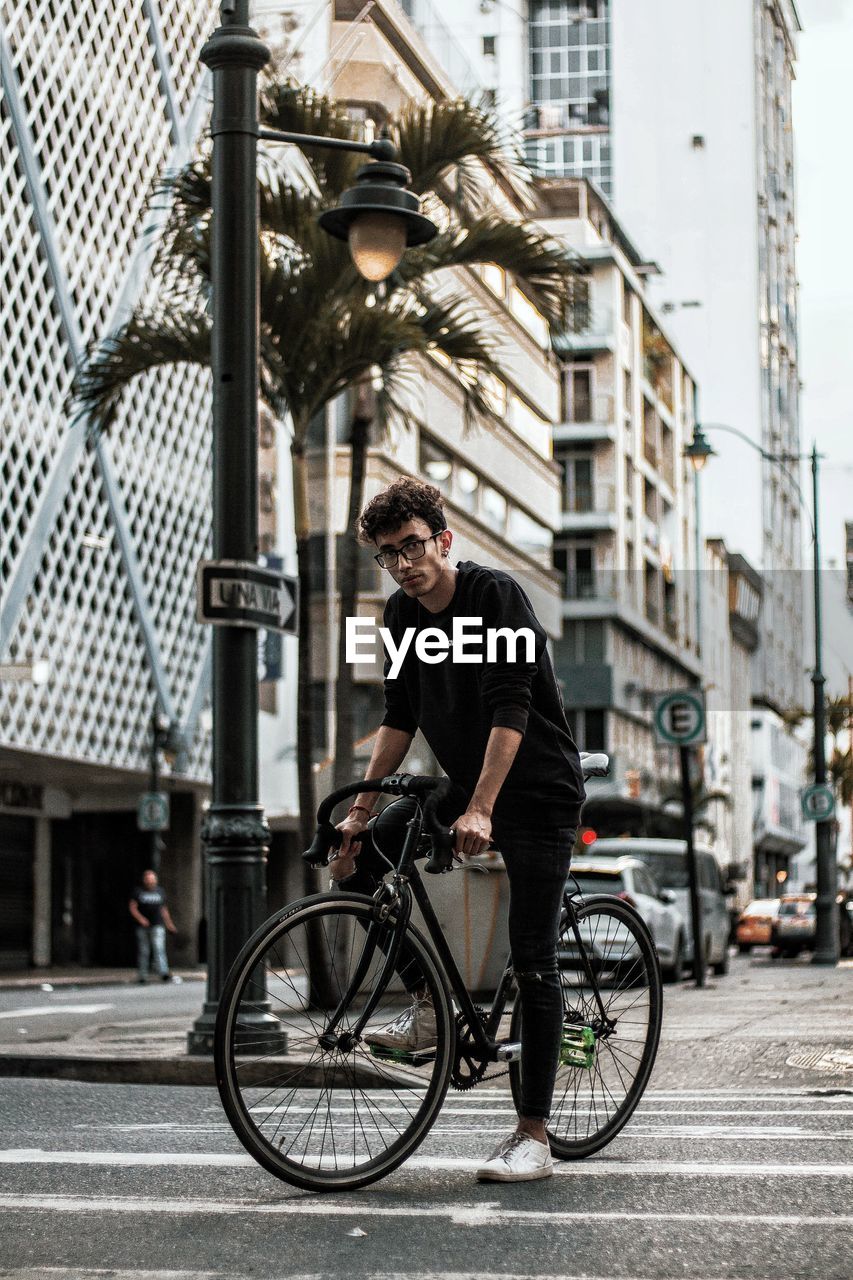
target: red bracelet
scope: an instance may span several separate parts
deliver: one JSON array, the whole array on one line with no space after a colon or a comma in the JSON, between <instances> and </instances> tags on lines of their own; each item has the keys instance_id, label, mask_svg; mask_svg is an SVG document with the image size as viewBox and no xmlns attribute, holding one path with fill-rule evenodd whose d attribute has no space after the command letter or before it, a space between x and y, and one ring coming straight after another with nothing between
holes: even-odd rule
<instances>
[{"instance_id":1,"label":"red bracelet","mask_svg":"<svg viewBox=\"0 0 853 1280\"><path fill-rule=\"evenodd\" d=\"M348 816L354 812L359 811L364 812L370 818L374 817L373 811L361 805L355 804L349 808L347 816Z\"/></svg>"}]
</instances>

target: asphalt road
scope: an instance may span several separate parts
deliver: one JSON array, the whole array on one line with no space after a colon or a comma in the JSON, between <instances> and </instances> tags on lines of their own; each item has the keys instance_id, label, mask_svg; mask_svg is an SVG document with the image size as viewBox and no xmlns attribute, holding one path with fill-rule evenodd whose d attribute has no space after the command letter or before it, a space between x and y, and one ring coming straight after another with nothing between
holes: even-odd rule
<instances>
[{"instance_id":1,"label":"asphalt road","mask_svg":"<svg viewBox=\"0 0 853 1280\"><path fill-rule=\"evenodd\" d=\"M205 992L204 983L197 981L179 982L151 982L144 986L132 984L102 986L56 987L51 990L36 988L0 991L0 1046L70 1038L91 1025L144 1023L185 1020L188 1028L201 1010Z\"/></svg>"},{"instance_id":2,"label":"asphalt road","mask_svg":"<svg viewBox=\"0 0 853 1280\"><path fill-rule=\"evenodd\" d=\"M589 1161L562 1165L552 1181L504 1187L475 1183L471 1167L513 1123L509 1094L496 1083L466 1094L450 1094L437 1127L409 1163L377 1186L352 1194L323 1198L293 1190L254 1165L231 1134L213 1090L13 1080L3 1082L5 1120L0 1158L0 1277L103 1277L181 1280L340 1276L453 1278L481 1276L634 1278L741 1277L757 1280L850 1280L853 1231L851 1140L853 1091L827 1079L810 1088L758 1088L703 1091L650 1089L630 1126L607 1150Z\"/></svg>"}]
</instances>

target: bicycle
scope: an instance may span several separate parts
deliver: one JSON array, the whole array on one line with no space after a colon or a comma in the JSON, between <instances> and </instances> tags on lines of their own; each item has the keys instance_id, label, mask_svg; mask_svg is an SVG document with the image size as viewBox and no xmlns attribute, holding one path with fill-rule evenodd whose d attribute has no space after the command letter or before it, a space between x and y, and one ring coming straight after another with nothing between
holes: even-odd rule
<instances>
[{"instance_id":1,"label":"bicycle","mask_svg":"<svg viewBox=\"0 0 853 1280\"><path fill-rule=\"evenodd\" d=\"M514 1104L520 1101L521 1006L514 1000L506 1039L498 1036L514 983L510 956L488 1012L474 1006L437 919L416 863L427 857L426 871L438 873L453 868L453 836L437 819L436 810L450 788L447 779L400 774L360 781L331 793L319 806L317 832L304 857L316 866L325 863L341 836L329 820L336 803L362 791L415 797L396 865L390 860L374 897L347 892L321 893L296 901L268 919L245 944L226 979L217 1016L214 1051L217 1084L227 1117L244 1147L265 1169L294 1186L313 1191L355 1190L388 1175L413 1153L434 1124L450 1085L463 1090L476 1084L495 1066L508 1069ZM564 1022L557 1081L547 1132L554 1157L567 1160L588 1157L611 1141L631 1117L648 1082L658 1047L662 1013L661 974L651 934L633 906L615 897L599 894L585 900L566 886L557 953L564 997ZM408 1054L369 1047L362 1038L370 1019L388 1021L406 997L397 973L402 958L419 967L420 990L431 998L436 1016L436 1045ZM607 774L606 755L581 755L585 777ZM413 900L419 906L429 939L411 922Z\"/></svg>"}]
</instances>

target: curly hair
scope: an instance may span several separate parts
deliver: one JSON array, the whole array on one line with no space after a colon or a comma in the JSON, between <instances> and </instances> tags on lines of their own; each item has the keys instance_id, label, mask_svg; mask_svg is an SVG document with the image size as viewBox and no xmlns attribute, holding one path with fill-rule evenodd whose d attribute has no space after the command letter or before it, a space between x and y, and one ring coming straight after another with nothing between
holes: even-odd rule
<instances>
[{"instance_id":1,"label":"curly hair","mask_svg":"<svg viewBox=\"0 0 853 1280\"><path fill-rule=\"evenodd\" d=\"M396 481L373 498L364 509L358 521L359 540L364 544L376 543L378 534L392 531L408 521L417 518L423 519L433 534L447 528L441 492L436 487L413 477L405 477Z\"/></svg>"}]
</instances>

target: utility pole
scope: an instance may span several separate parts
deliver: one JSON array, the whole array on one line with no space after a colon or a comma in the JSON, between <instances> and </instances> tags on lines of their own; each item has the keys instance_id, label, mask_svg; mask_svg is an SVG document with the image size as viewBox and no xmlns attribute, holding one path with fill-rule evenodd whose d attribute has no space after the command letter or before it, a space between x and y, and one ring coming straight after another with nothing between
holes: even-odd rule
<instances>
[{"instance_id":1,"label":"utility pole","mask_svg":"<svg viewBox=\"0 0 853 1280\"><path fill-rule=\"evenodd\" d=\"M836 965L838 961L838 929L837 906L838 876L836 858L832 848L831 819L816 821L816 862L817 884L815 948L811 962L820 965ZM813 675L814 763L815 786L826 785L825 726L825 679L822 669L822 616L818 508L818 454L816 443L811 452L814 523L813 550L815 659Z\"/></svg>"},{"instance_id":2,"label":"utility pole","mask_svg":"<svg viewBox=\"0 0 853 1280\"><path fill-rule=\"evenodd\" d=\"M694 822L692 788L690 774L690 747L682 746L679 751L681 783L689 890L691 921L693 940L694 973L696 986L701 988L705 986L705 960L701 908L698 884L697 865L694 846Z\"/></svg>"}]
</instances>

